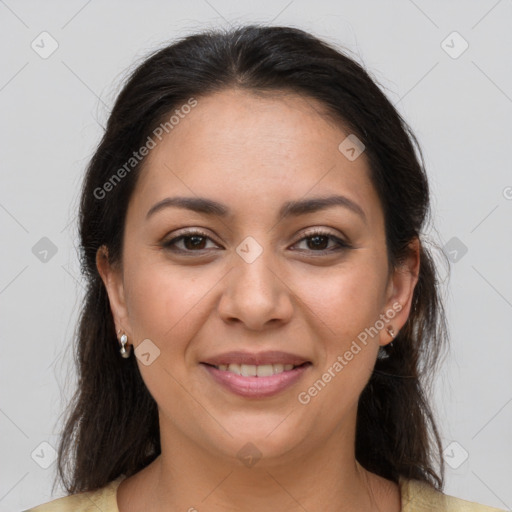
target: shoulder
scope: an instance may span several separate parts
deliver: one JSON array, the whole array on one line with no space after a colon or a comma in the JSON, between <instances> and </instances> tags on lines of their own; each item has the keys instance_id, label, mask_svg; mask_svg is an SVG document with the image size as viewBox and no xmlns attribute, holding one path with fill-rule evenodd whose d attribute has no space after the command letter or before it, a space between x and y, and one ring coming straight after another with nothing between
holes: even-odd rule
<instances>
[{"instance_id":1,"label":"shoulder","mask_svg":"<svg viewBox=\"0 0 512 512\"><path fill-rule=\"evenodd\" d=\"M29 509L23 512L68 512L72 510L75 512L98 512L99 509L103 512L119 512L116 499L117 487L126 476L122 475L103 487L94 491L85 492L63 497L41 505Z\"/></svg>"},{"instance_id":2,"label":"shoulder","mask_svg":"<svg viewBox=\"0 0 512 512\"><path fill-rule=\"evenodd\" d=\"M504 512L503 510L467 501L446 495L424 482L400 478L400 485L402 504L402 512L425 512L433 510L441 512Z\"/></svg>"}]
</instances>

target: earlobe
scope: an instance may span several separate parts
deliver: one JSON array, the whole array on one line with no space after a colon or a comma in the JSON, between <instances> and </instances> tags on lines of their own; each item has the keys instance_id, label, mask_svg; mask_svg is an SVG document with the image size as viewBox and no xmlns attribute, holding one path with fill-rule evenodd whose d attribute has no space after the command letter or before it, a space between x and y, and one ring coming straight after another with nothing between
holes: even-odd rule
<instances>
[{"instance_id":1,"label":"earlobe","mask_svg":"<svg viewBox=\"0 0 512 512\"><path fill-rule=\"evenodd\" d=\"M96 264L98 271L106 289L108 296L111 310L115 325L116 332L121 331L125 331L129 329L124 293L124 288L121 271L110 262L109 257L108 248L103 245L97 250L96 257Z\"/></svg>"},{"instance_id":2,"label":"earlobe","mask_svg":"<svg viewBox=\"0 0 512 512\"><path fill-rule=\"evenodd\" d=\"M396 336L395 330L394 330L392 326L391 326L386 329L391 338L391 344L392 342L392 341Z\"/></svg>"}]
</instances>

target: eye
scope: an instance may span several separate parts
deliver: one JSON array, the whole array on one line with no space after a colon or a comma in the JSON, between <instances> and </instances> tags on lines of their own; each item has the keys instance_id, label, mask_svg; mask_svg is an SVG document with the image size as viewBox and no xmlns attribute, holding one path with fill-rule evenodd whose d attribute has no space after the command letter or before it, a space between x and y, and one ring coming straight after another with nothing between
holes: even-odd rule
<instances>
[{"instance_id":1,"label":"eye","mask_svg":"<svg viewBox=\"0 0 512 512\"><path fill-rule=\"evenodd\" d=\"M325 230L313 230L295 244L306 243L306 249L297 249L300 251L307 251L319 253L330 253L350 248L349 244ZM217 248L218 246L205 232L195 230L189 231L162 243L163 248L177 252L187 253L204 251L212 247L207 247L208 242L212 242ZM334 244L329 246L330 241Z\"/></svg>"},{"instance_id":2,"label":"eye","mask_svg":"<svg viewBox=\"0 0 512 512\"><path fill-rule=\"evenodd\" d=\"M179 252L199 252L208 249L206 246L207 241L213 241L208 235L200 231L190 231L162 243L163 248ZM181 243L183 243L182 248L177 245Z\"/></svg>"},{"instance_id":3,"label":"eye","mask_svg":"<svg viewBox=\"0 0 512 512\"><path fill-rule=\"evenodd\" d=\"M339 238L328 232L323 230L315 230L310 232L298 242L298 244L306 242L306 249L298 249L303 250L322 253L338 251L350 248L349 244ZM329 246L329 242L334 242L334 245Z\"/></svg>"}]
</instances>

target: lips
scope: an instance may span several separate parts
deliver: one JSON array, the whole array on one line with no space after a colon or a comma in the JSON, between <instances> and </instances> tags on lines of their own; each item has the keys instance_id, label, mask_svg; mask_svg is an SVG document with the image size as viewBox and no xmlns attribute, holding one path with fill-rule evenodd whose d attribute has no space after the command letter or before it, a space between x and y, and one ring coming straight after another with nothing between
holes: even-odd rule
<instances>
[{"instance_id":1,"label":"lips","mask_svg":"<svg viewBox=\"0 0 512 512\"><path fill-rule=\"evenodd\" d=\"M201 364L214 381L233 393L246 398L262 398L272 396L290 387L300 379L312 363L299 355L282 352L270 351L259 353L231 352L208 358Z\"/></svg>"}]
</instances>

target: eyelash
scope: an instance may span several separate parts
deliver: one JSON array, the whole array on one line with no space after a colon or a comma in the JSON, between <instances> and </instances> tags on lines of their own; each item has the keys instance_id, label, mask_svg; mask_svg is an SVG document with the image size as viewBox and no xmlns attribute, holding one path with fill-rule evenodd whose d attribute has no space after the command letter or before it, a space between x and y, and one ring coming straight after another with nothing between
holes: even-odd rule
<instances>
[{"instance_id":1,"label":"eyelash","mask_svg":"<svg viewBox=\"0 0 512 512\"><path fill-rule=\"evenodd\" d=\"M297 243L319 236L326 237L332 240L337 244L337 248L318 250L306 249L306 251L317 253L321 255L346 250L352 247L346 242L326 231L320 229L316 229L307 233L306 235L296 242ZM161 246L165 249L180 253L191 253L195 252L200 253L209 249L192 250L176 248L175 245L179 241L197 236L210 240L215 243L206 233L198 230L186 232L168 241L163 242Z\"/></svg>"}]
</instances>

